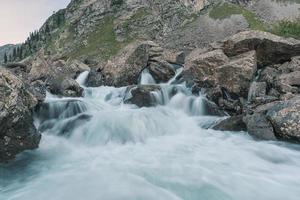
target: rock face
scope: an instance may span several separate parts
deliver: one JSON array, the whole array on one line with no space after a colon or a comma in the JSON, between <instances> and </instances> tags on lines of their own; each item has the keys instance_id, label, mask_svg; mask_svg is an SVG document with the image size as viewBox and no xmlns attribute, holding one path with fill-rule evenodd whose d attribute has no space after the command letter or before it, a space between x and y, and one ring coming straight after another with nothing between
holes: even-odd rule
<instances>
[{"instance_id":1,"label":"rock face","mask_svg":"<svg viewBox=\"0 0 300 200\"><path fill-rule=\"evenodd\" d=\"M0 104L0 162L6 161L6 160L14 158L17 154L25 150L30 149L34 149L38 147L41 136L37 131L33 123L32 110L38 103L37 99L29 90L29 86L25 84L22 80L17 77L11 72L5 69L0 69L0 93L1 97Z\"/></svg>"}]
</instances>

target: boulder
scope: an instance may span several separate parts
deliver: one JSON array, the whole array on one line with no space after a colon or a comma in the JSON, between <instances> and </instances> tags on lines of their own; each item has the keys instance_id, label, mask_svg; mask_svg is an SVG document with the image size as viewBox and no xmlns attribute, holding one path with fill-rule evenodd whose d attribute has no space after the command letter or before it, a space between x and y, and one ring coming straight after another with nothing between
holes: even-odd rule
<instances>
[{"instance_id":1,"label":"boulder","mask_svg":"<svg viewBox=\"0 0 300 200\"><path fill-rule=\"evenodd\" d=\"M74 79L81 73L89 70L89 67L85 64L77 60L69 61L60 60L56 60L53 58L45 56L40 52L29 61L27 61L30 65L30 70L25 80L30 84L31 84L37 81L42 81L46 88L54 94L59 95L70 96L68 97L82 96L82 89ZM66 89L66 91L63 90Z\"/></svg>"},{"instance_id":2,"label":"boulder","mask_svg":"<svg viewBox=\"0 0 300 200\"><path fill-rule=\"evenodd\" d=\"M151 61L148 66L147 68L149 71L149 72L157 83L164 83L168 82L171 78L175 76L175 72L172 66L167 62L163 60L158 60L160 61Z\"/></svg>"},{"instance_id":3,"label":"boulder","mask_svg":"<svg viewBox=\"0 0 300 200\"><path fill-rule=\"evenodd\" d=\"M102 73L104 76L106 85L121 87L124 86L137 84L138 82L139 76L143 69L147 67L148 62L149 58L149 52L150 48L157 45L149 40L145 42L138 42L130 44L126 47L116 56L110 60L108 62L103 68Z\"/></svg>"},{"instance_id":4,"label":"boulder","mask_svg":"<svg viewBox=\"0 0 300 200\"><path fill-rule=\"evenodd\" d=\"M98 87L103 85L104 84L104 80L103 76L101 72L101 69L95 70L96 69L92 69L89 73L89 74L86 81L86 86L89 87Z\"/></svg>"},{"instance_id":5,"label":"boulder","mask_svg":"<svg viewBox=\"0 0 300 200\"><path fill-rule=\"evenodd\" d=\"M163 52L163 59L170 63L178 65L183 65L185 62L185 58L186 56L184 52L183 51L177 52L172 51L168 50L167 50Z\"/></svg>"},{"instance_id":6,"label":"boulder","mask_svg":"<svg viewBox=\"0 0 300 200\"><path fill-rule=\"evenodd\" d=\"M287 92L294 93L299 93L300 91L300 87L299 89L300 83L300 71L296 71L286 74L281 74L278 78L278 83L277 83L279 87L281 92L284 93L289 93Z\"/></svg>"},{"instance_id":7,"label":"boulder","mask_svg":"<svg viewBox=\"0 0 300 200\"><path fill-rule=\"evenodd\" d=\"M59 76L52 80L51 80L50 84L47 85L49 91L53 94L69 97L82 97L83 95L83 88L73 79L69 78L65 78L61 76Z\"/></svg>"},{"instance_id":8,"label":"boulder","mask_svg":"<svg viewBox=\"0 0 300 200\"><path fill-rule=\"evenodd\" d=\"M248 101L250 102L254 101L257 97L264 97L266 94L267 86L266 82L252 82L249 90L248 97Z\"/></svg>"},{"instance_id":9,"label":"boulder","mask_svg":"<svg viewBox=\"0 0 300 200\"><path fill-rule=\"evenodd\" d=\"M267 118L265 114L261 112L257 112L252 115L248 115L243 118L243 120L245 123L247 127L248 133L257 139L270 140L276 140L276 138L273 127L271 123Z\"/></svg>"},{"instance_id":10,"label":"boulder","mask_svg":"<svg viewBox=\"0 0 300 200\"><path fill-rule=\"evenodd\" d=\"M295 142L300 142L300 96L297 96L287 101L283 101L275 105L271 108L270 108L266 114L266 116L274 128L274 131L278 139Z\"/></svg>"},{"instance_id":11,"label":"boulder","mask_svg":"<svg viewBox=\"0 0 300 200\"><path fill-rule=\"evenodd\" d=\"M250 85L255 75L257 69L256 60L256 55L255 51L251 51L240 55L233 58L232 58L230 62L224 65L220 66L216 69L216 79L217 85L218 85L223 88L230 94L232 94L241 97L247 98Z\"/></svg>"},{"instance_id":12,"label":"boulder","mask_svg":"<svg viewBox=\"0 0 300 200\"><path fill-rule=\"evenodd\" d=\"M222 50L218 50L207 52L205 50L201 49L196 49L193 51L187 56L186 61L184 65L183 77L187 82L190 86L191 85L195 82L199 85L203 87L209 87L215 85L216 79L215 75L216 73L216 68L225 64L229 62L229 58L224 54Z\"/></svg>"},{"instance_id":13,"label":"boulder","mask_svg":"<svg viewBox=\"0 0 300 200\"><path fill-rule=\"evenodd\" d=\"M38 104L38 99L28 90L29 86L11 72L5 69L0 69L0 93L1 97L0 104L0 163L13 158L18 154L25 150L37 148L39 144L41 137L40 133L36 129L33 123L32 109Z\"/></svg>"},{"instance_id":14,"label":"boulder","mask_svg":"<svg viewBox=\"0 0 300 200\"><path fill-rule=\"evenodd\" d=\"M230 56L235 56L252 50L256 50L257 54L258 63L260 66L264 66L272 64L281 63L288 61L293 57L300 54L300 41L295 39L289 38L285 38L277 36L267 32L257 31L244 31L236 34L219 43L214 45L217 48L222 48L226 55Z\"/></svg>"},{"instance_id":15,"label":"boulder","mask_svg":"<svg viewBox=\"0 0 300 200\"><path fill-rule=\"evenodd\" d=\"M124 103L129 104L134 104L138 106L139 107L149 107L157 105L157 103L154 97L151 93L154 92L160 92L161 90L160 86L156 85L140 85L136 86L131 86L127 88L126 94L124 99Z\"/></svg>"},{"instance_id":16,"label":"boulder","mask_svg":"<svg viewBox=\"0 0 300 200\"><path fill-rule=\"evenodd\" d=\"M212 129L216 130L225 131L247 131L247 129L246 125L243 120L243 116L241 115L236 116L228 117L227 119L223 120L212 127Z\"/></svg>"}]
</instances>

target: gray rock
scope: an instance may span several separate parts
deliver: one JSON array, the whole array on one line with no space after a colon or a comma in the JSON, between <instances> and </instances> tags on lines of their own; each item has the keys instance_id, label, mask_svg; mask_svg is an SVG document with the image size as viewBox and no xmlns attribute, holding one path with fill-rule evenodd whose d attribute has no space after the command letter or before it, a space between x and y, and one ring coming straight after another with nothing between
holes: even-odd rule
<instances>
[{"instance_id":1,"label":"gray rock","mask_svg":"<svg viewBox=\"0 0 300 200\"><path fill-rule=\"evenodd\" d=\"M5 69L0 69L0 93L1 97L0 104L0 163L13 158L18 154L25 150L34 149L38 147L41 136L36 129L33 123L32 110L38 103L38 99L35 98L34 94L30 93L26 84L22 80L18 78L9 71Z\"/></svg>"},{"instance_id":2,"label":"gray rock","mask_svg":"<svg viewBox=\"0 0 300 200\"><path fill-rule=\"evenodd\" d=\"M89 74L86 81L86 86L89 87L98 87L103 85L104 83L104 79L100 69L97 70L93 69L89 72Z\"/></svg>"},{"instance_id":3,"label":"gray rock","mask_svg":"<svg viewBox=\"0 0 300 200\"><path fill-rule=\"evenodd\" d=\"M282 63L286 61L289 61L292 57L300 55L300 41L291 38L287 39L274 35L270 33L258 31L244 31L230 37L218 45L215 46L223 49L226 55L231 56L239 55L239 54L253 50L256 50L258 63L259 65L264 66L272 64Z\"/></svg>"},{"instance_id":4,"label":"gray rock","mask_svg":"<svg viewBox=\"0 0 300 200\"><path fill-rule=\"evenodd\" d=\"M233 116L226 119L213 126L212 129L216 130L225 131L247 131L247 129L246 125L243 120L243 116L241 115L237 115L239 116Z\"/></svg>"},{"instance_id":5,"label":"gray rock","mask_svg":"<svg viewBox=\"0 0 300 200\"><path fill-rule=\"evenodd\" d=\"M243 120L245 123L247 127L248 133L258 139L269 140L276 140L276 138L272 124L270 122L263 113L256 113L252 115L248 115L243 118Z\"/></svg>"},{"instance_id":6,"label":"gray rock","mask_svg":"<svg viewBox=\"0 0 300 200\"><path fill-rule=\"evenodd\" d=\"M266 82L252 82L250 87L248 97L248 101L253 101L258 97L262 97L266 95L267 86Z\"/></svg>"},{"instance_id":7,"label":"gray rock","mask_svg":"<svg viewBox=\"0 0 300 200\"><path fill-rule=\"evenodd\" d=\"M160 86L156 85L139 85L137 86L131 86L127 88L126 94L124 99L124 103L129 104L134 104L138 106L139 107L149 107L157 105L157 103L154 98L152 94L151 96L151 92L158 92L161 90Z\"/></svg>"},{"instance_id":8,"label":"gray rock","mask_svg":"<svg viewBox=\"0 0 300 200\"><path fill-rule=\"evenodd\" d=\"M285 140L295 142L300 142L300 96L298 96L294 98L293 99L276 104L276 105L269 109L266 115L272 124L277 137L282 140Z\"/></svg>"}]
</instances>

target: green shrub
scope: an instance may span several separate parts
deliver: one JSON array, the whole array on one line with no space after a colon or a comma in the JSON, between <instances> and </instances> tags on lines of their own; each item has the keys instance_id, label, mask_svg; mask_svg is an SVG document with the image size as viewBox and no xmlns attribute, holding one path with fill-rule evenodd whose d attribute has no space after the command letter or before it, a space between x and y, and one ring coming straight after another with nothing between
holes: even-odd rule
<instances>
[{"instance_id":1,"label":"green shrub","mask_svg":"<svg viewBox=\"0 0 300 200\"><path fill-rule=\"evenodd\" d=\"M124 2L124 0L112 0L111 5L112 6L117 6L117 7L121 6Z\"/></svg>"},{"instance_id":2,"label":"green shrub","mask_svg":"<svg viewBox=\"0 0 300 200\"><path fill-rule=\"evenodd\" d=\"M293 21L284 20L279 22L274 25L273 26L272 32L277 35L279 35L285 37L291 37L295 38L300 39L300 20L294 21Z\"/></svg>"}]
</instances>

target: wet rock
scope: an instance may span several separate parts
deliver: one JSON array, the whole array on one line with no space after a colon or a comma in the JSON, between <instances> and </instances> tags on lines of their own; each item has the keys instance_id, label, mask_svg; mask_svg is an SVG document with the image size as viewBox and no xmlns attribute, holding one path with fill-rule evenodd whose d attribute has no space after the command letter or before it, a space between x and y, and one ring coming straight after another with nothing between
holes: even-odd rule
<instances>
[{"instance_id":1,"label":"wet rock","mask_svg":"<svg viewBox=\"0 0 300 200\"><path fill-rule=\"evenodd\" d=\"M0 163L13 158L18 154L25 150L37 148L39 144L41 137L40 133L36 129L33 123L32 110L38 103L38 101L33 94L29 92L28 87L22 80L17 77L11 72L5 69L0 69L0 93L1 97L0 104Z\"/></svg>"},{"instance_id":2,"label":"wet rock","mask_svg":"<svg viewBox=\"0 0 300 200\"><path fill-rule=\"evenodd\" d=\"M160 86L156 85L139 85L137 86L132 86L127 88L126 94L124 99L124 103L129 104L134 104L138 106L139 107L148 107L155 106L157 103L154 98L154 96L150 93L153 92L158 92L161 90Z\"/></svg>"},{"instance_id":3,"label":"wet rock","mask_svg":"<svg viewBox=\"0 0 300 200\"><path fill-rule=\"evenodd\" d=\"M245 31L236 34L228 38L224 41L214 46L223 49L226 55L231 56L235 56L252 50L256 50L258 62L260 66L264 66L272 64L282 63L291 59L291 58L300 54L300 41L290 38L288 39L277 36L270 33L258 31Z\"/></svg>"},{"instance_id":4,"label":"wet rock","mask_svg":"<svg viewBox=\"0 0 300 200\"><path fill-rule=\"evenodd\" d=\"M225 131L247 131L247 129L246 125L243 120L243 116L241 115L237 115L239 116L233 116L226 119L213 126L212 129L216 130Z\"/></svg>"},{"instance_id":5,"label":"wet rock","mask_svg":"<svg viewBox=\"0 0 300 200\"><path fill-rule=\"evenodd\" d=\"M269 140L276 140L276 138L273 127L270 121L269 121L264 113L255 113L252 115L248 115L245 117L243 119L247 127L248 133L254 137L258 139Z\"/></svg>"},{"instance_id":6,"label":"wet rock","mask_svg":"<svg viewBox=\"0 0 300 200\"><path fill-rule=\"evenodd\" d=\"M104 79L100 69L97 70L93 69L92 69L89 74L86 81L86 86L89 87L98 87L103 85L104 83Z\"/></svg>"},{"instance_id":7,"label":"wet rock","mask_svg":"<svg viewBox=\"0 0 300 200\"><path fill-rule=\"evenodd\" d=\"M204 113L203 113L204 115L215 116L226 116L226 113L222 110L214 103L206 99L203 99L203 101Z\"/></svg>"}]
</instances>

